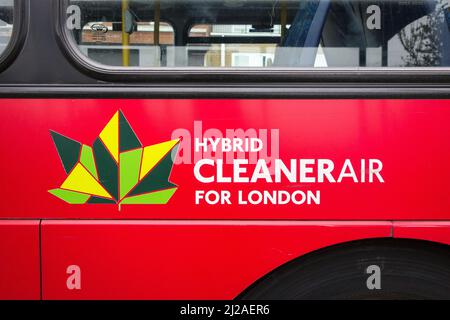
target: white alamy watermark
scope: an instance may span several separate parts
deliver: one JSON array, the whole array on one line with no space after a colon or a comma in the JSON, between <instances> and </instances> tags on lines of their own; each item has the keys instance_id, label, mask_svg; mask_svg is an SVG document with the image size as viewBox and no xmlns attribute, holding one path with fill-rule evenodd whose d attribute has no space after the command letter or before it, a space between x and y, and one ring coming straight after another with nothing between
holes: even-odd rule
<instances>
[{"instance_id":1,"label":"white alamy watermark","mask_svg":"<svg viewBox=\"0 0 450 320\"><path fill-rule=\"evenodd\" d=\"M371 265L366 268L366 274L367 274L371 275L367 278L366 283L366 285L369 290L380 290L381 288L381 268L377 265Z\"/></svg>"},{"instance_id":2,"label":"white alamy watermark","mask_svg":"<svg viewBox=\"0 0 450 320\"><path fill-rule=\"evenodd\" d=\"M69 265L66 270L66 272L68 276L66 282L67 289L72 290L81 290L81 268L77 265Z\"/></svg>"}]
</instances>

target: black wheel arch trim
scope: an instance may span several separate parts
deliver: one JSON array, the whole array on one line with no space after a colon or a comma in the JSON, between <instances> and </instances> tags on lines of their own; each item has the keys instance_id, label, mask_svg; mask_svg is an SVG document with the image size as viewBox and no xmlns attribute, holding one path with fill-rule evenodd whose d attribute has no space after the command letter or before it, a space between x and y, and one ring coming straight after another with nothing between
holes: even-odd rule
<instances>
[{"instance_id":1,"label":"black wheel arch trim","mask_svg":"<svg viewBox=\"0 0 450 320\"><path fill-rule=\"evenodd\" d=\"M383 242L400 243L406 244L406 243L412 247L417 246L426 246L429 248L439 248L442 250L446 250L450 255L450 245L435 241L412 238L410 238L376 237L378 238L371 238L361 239L343 242L313 250L286 262L272 270L255 281L234 298L234 300L240 300L247 299L244 297L257 287L267 281L268 281L278 273L290 268L294 264L304 261L314 257L321 256L342 248L362 246L371 244L372 245L382 244Z\"/></svg>"}]
</instances>

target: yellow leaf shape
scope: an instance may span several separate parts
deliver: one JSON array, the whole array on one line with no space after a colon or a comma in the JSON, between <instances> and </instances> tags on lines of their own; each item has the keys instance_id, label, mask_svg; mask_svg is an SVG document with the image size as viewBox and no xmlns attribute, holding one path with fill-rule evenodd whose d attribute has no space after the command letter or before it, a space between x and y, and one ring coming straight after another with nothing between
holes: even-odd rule
<instances>
[{"instance_id":1,"label":"yellow leaf shape","mask_svg":"<svg viewBox=\"0 0 450 320\"><path fill-rule=\"evenodd\" d=\"M105 190L102 186L85 168L85 167L78 163L60 187L63 189L80 192L93 195L107 198L112 199L111 195Z\"/></svg>"},{"instance_id":2,"label":"yellow leaf shape","mask_svg":"<svg viewBox=\"0 0 450 320\"><path fill-rule=\"evenodd\" d=\"M119 112L116 112L115 114L108 123L102 131L99 136L102 141L111 154L115 161L118 163L119 159Z\"/></svg>"},{"instance_id":3,"label":"yellow leaf shape","mask_svg":"<svg viewBox=\"0 0 450 320\"><path fill-rule=\"evenodd\" d=\"M181 140L177 139L150 146L144 148L143 153L142 162L140 172L140 180L147 175L160 160Z\"/></svg>"}]
</instances>

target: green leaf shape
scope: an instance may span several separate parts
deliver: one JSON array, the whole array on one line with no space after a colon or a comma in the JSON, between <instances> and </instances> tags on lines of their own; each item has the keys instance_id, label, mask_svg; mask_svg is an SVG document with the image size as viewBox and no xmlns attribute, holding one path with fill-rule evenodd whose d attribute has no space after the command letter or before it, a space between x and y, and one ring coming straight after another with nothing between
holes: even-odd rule
<instances>
[{"instance_id":1,"label":"green leaf shape","mask_svg":"<svg viewBox=\"0 0 450 320\"><path fill-rule=\"evenodd\" d=\"M70 204L85 204L91 196L90 195L77 192L63 189L53 189L48 191L50 193L64 201Z\"/></svg>"},{"instance_id":2,"label":"green leaf shape","mask_svg":"<svg viewBox=\"0 0 450 320\"><path fill-rule=\"evenodd\" d=\"M166 204L170 199L173 195L177 189L178 188L172 188L166 190L158 191L140 195L129 197L121 201L121 204Z\"/></svg>"},{"instance_id":3,"label":"green leaf shape","mask_svg":"<svg viewBox=\"0 0 450 320\"><path fill-rule=\"evenodd\" d=\"M115 204L116 202L116 201L108 199L98 197L94 196L93 196L86 202L89 204Z\"/></svg>"},{"instance_id":4,"label":"green leaf shape","mask_svg":"<svg viewBox=\"0 0 450 320\"><path fill-rule=\"evenodd\" d=\"M95 159L97 164L98 172L98 177L99 181L102 185L109 193L115 200L118 200L118 166L114 159L104 145L102 141L99 138L95 140L93 147Z\"/></svg>"},{"instance_id":5,"label":"green leaf shape","mask_svg":"<svg viewBox=\"0 0 450 320\"><path fill-rule=\"evenodd\" d=\"M106 124L105 128L94 142L92 147L80 143L55 132L51 131L51 135L64 168L68 176L63 184L65 189L61 188L49 190L51 194L70 204L109 204L114 203L119 205L126 204L167 204L178 188L169 179L173 166L173 162L179 146L179 141L174 140L143 147L128 121L120 110ZM161 150L161 146L168 146L166 150ZM87 193L80 186L86 186ZM78 170L72 170L77 166Z\"/></svg>"},{"instance_id":6,"label":"green leaf shape","mask_svg":"<svg viewBox=\"0 0 450 320\"><path fill-rule=\"evenodd\" d=\"M154 191L168 189L178 186L172 183L167 179L170 175L173 165L172 152L177 153L179 143L172 148L152 170L148 173L130 193L129 196L133 196L151 192Z\"/></svg>"},{"instance_id":7,"label":"green leaf shape","mask_svg":"<svg viewBox=\"0 0 450 320\"><path fill-rule=\"evenodd\" d=\"M86 145L83 145L81 150L80 161L81 164L98 180L98 176L95 161L93 152L92 148Z\"/></svg>"},{"instance_id":8,"label":"green leaf shape","mask_svg":"<svg viewBox=\"0 0 450 320\"><path fill-rule=\"evenodd\" d=\"M141 149L120 153L120 158L119 162L120 166L120 200L138 183L141 164L142 152L144 151Z\"/></svg>"},{"instance_id":9,"label":"green leaf shape","mask_svg":"<svg viewBox=\"0 0 450 320\"><path fill-rule=\"evenodd\" d=\"M78 142L53 131L50 131L52 138L57 149L58 154L63 164L64 169L67 174L73 169L78 162L80 154L81 147L81 143Z\"/></svg>"},{"instance_id":10,"label":"green leaf shape","mask_svg":"<svg viewBox=\"0 0 450 320\"><path fill-rule=\"evenodd\" d=\"M125 117L121 111L119 111L119 148L120 152L125 152L130 150L137 149L142 147L141 143L137 137L128 121Z\"/></svg>"}]
</instances>

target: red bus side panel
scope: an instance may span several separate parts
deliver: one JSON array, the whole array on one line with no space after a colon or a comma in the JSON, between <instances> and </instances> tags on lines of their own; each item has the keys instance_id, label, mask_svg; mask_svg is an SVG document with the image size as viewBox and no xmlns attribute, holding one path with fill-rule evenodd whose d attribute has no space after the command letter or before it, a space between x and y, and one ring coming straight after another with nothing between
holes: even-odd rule
<instances>
[{"instance_id":1,"label":"red bus side panel","mask_svg":"<svg viewBox=\"0 0 450 320\"><path fill-rule=\"evenodd\" d=\"M0 131L2 154L0 158L1 178L9 183L1 186L3 200L0 204L0 218L95 219L256 219L329 220L448 220L450 216L450 198L448 192L450 185L450 132L449 128L450 100L238 100L196 100L52 99L2 99L0 105ZM122 205L120 210L116 204L93 204L79 205L69 204L48 192L61 186L68 176L63 167L51 135L51 131L87 145L86 150L93 145L102 130L120 108L144 147L177 138L184 133L177 159L184 161L173 166L169 180L179 187L166 205ZM239 132L254 132L266 141L269 156L289 164L291 160L310 159L316 162L310 165L315 182L303 183L289 181L285 178L280 182L270 183L260 179L253 183L232 182L218 183L202 183L194 176L194 164L197 160L233 156L229 153L216 155L209 150L195 155L194 140ZM320 204L249 204L248 199L251 191L320 192ZM356 177L366 176L366 182L354 181L348 175L341 182L317 181L317 159L328 159L334 163L334 178L344 171L346 159L353 163ZM225 190L231 193L231 203L211 205L202 200L196 205L196 192L200 191ZM382 183L377 179L370 183L361 163L362 159L378 159L382 165ZM217 166L206 165L202 170L204 175L218 177ZM226 177L232 177L233 164L227 162L223 169ZM248 177L255 168L249 165L243 175ZM239 191L247 204L239 204Z\"/></svg>"},{"instance_id":2,"label":"red bus side panel","mask_svg":"<svg viewBox=\"0 0 450 320\"><path fill-rule=\"evenodd\" d=\"M39 243L39 221L13 221L6 220L0 222L0 300L11 299L29 299L31 300L40 299L40 266Z\"/></svg>"},{"instance_id":3,"label":"red bus side panel","mask_svg":"<svg viewBox=\"0 0 450 320\"><path fill-rule=\"evenodd\" d=\"M367 238L390 237L392 224L385 222L287 222L194 221L42 221L43 275L43 299L232 299L258 279L277 267L305 253L338 243Z\"/></svg>"},{"instance_id":4,"label":"red bus side panel","mask_svg":"<svg viewBox=\"0 0 450 320\"><path fill-rule=\"evenodd\" d=\"M405 222L394 222L393 225L394 229L393 230L394 237L399 238L416 239L430 241L450 245L450 221L415 221Z\"/></svg>"}]
</instances>

